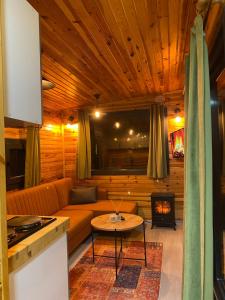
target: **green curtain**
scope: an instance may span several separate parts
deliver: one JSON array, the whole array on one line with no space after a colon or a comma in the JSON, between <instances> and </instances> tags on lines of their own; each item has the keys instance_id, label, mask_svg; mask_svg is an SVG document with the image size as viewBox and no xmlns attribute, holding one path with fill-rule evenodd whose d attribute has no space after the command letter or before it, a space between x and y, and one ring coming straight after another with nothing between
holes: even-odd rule
<instances>
[{"instance_id":1,"label":"green curtain","mask_svg":"<svg viewBox=\"0 0 225 300\"><path fill-rule=\"evenodd\" d=\"M25 188L28 188L39 184L40 182L40 145L39 128L37 127L31 126L27 128L26 153L25 166Z\"/></svg>"},{"instance_id":2,"label":"green curtain","mask_svg":"<svg viewBox=\"0 0 225 300\"><path fill-rule=\"evenodd\" d=\"M157 104L153 104L150 108L150 119L149 142L149 152L147 170L147 176L156 179L160 179L165 178L168 174L169 170L168 165L168 141L167 120L166 109L163 105Z\"/></svg>"},{"instance_id":3,"label":"green curtain","mask_svg":"<svg viewBox=\"0 0 225 300\"><path fill-rule=\"evenodd\" d=\"M90 130L90 126L89 115L87 111L79 111L78 114L78 124L79 128L78 133L78 158L77 162L78 166L77 170L78 172L78 179L83 179L92 177L91 176L91 147Z\"/></svg>"},{"instance_id":4,"label":"green curtain","mask_svg":"<svg viewBox=\"0 0 225 300\"><path fill-rule=\"evenodd\" d=\"M212 210L212 147L211 124L210 93L209 71L208 60L208 53L203 30L203 22L201 16L197 16L194 23L191 33L190 54L186 61L185 106L186 123L185 140L185 182L184 201L185 205L184 214L184 263L183 286L183 300L213 300L213 233Z\"/></svg>"}]
</instances>

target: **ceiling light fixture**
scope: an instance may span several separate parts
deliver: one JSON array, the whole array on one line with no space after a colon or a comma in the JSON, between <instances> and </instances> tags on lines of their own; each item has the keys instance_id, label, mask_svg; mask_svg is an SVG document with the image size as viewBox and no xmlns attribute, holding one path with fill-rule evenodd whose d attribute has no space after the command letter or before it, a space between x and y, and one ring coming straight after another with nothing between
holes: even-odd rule
<instances>
[{"instance_id":1,"label":"ceiling light fixture","mask_svg":"<svg viewBox=\"0 0 225 300\"><path fill-rule=\"evenodd\" d=\"M101 113L98 108L99 101L100 95L101 94L95 93L97 94L94 94L95 99L96 97L96 105L94 114L95 118L99 119L101 117Z\"/></svg>"},{"instance_id":2,"label":"ceiling light fixture","mask_svg":"<svg viewBox=\"0 0 225 300\"><path fill-rule=\"evenodd\" d=\"M94 114L96 118L100 118L101 114L99 110L96 110L94 113Z\"/></svg>"}]
</instances>

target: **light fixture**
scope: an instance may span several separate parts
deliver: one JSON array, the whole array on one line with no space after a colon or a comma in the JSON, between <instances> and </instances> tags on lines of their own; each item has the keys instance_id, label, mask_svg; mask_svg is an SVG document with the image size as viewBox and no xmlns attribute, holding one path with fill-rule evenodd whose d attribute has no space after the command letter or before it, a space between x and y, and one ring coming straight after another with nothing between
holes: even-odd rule
<instances>
[{"instance_id":1,"label":"light fixture","mask_svg":"<svg viewBox=\"0 0 225 300\"><path fill-rule=\"evenodd\" d=\"M94 113L94 114L96 118L100 118L101 114L99 110L96 110Z\"/></svg>"},{"instance_id":2,"label":"light fixture","mask_svg":"<svg viewBox=\"0 0 225 300\"><path fill-rule=\"evenodd\" d=\"M94 96L96 99L96 105L94 115L96 119L99 119L101 117L101 113L98 108L99 100L99 99L101 95L99 93L95 93L97 94L94 94Z\"/></svg>"},{"instance_id":3,"label":"light fixture","mask_svg":"<svg viewBox=\"0 0 225 300\"><path fill-rule=\"evenodd\" d=\"M127 139L127 142L131 141L130 140L129 136Z\"/></svg>"},{"instance_id":4,"label":"light fixture","mask_svg":"<svg viewBox=\"0 0 225 300\"><path fill-rule=\"evenodd\" d=\"M115 122L114 126L118 129L120 128L120 123L119 122Z\"/></svg>"},{"instance_id":5,"label":"light fixture","mask_svg":"<svg viewBox=\"0 0 225 300\"><path fill-rule=\"evenodd\" d=\"M175 117L175 121L176 123L180 123L181 122L181 118L179 114L180 114L180 108L176 107L174 111L176 116Z\"/></svg>"},{"instance_id":6,"label":"light fixture","mask_svg":"<svg viewBox=\"0 0 225 300\"><path fill-rule=\"evenodd\" d=\"M129 135L133 135L134 131L135 130L131 129L129 131Z\"/></svg>"},{"instance_id":7,"label":"light fixture","mask_svg":"<svg viewBox=\"0 0 225 300\"><path fill-rule=\"evenodd\" d=\"M176 116L175 119L176 123L180 123L181 121L181 117L180 116Z\"/></svg>"},{"instance_id":8,"label":"light fixture","mask_svg":"<svg viewBox=\"0 0 225 300\"><path fill-rule=\"evenodd\" d=\"M47 90L51 89L55 87L55 84L54 83L49 81L45 79L42 79L42 90Z\"/></svg>"},{"instance_id":9,"label":"light fixture","mask_svg":"<svg viewBox=\"0 0 225 300\"><path fill-rule=\"evenodd\" d=\"M74 132L77 131L78 131L78 123L73 122L75 121L75 117L74 115L70 115L68 118L68 123L66 125L66 129L68 129Z\"/></svg>"},{"instance_id":10,"label":"light fixture","mask_svg":"<svg viewBox=\"0 0 225 300\"><path fill-rule=\"evenodd\" d=\"M114 140L116 142L119 140L115 137Z\"/></svg>"}]
</instances>

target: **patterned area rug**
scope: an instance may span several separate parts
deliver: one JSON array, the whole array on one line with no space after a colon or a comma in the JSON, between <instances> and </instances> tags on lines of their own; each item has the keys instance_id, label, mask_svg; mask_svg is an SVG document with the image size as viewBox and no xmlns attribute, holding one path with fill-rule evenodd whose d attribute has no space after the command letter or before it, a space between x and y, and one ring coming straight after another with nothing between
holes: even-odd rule
<instances>
[{"instance_id":1,"label":"patterned area rug","mask_svg":"<svg viewBox=\"0 0 225 300\"><path fill-rule=\"evenodd\" d=\"M147 267L145 267L143 261L124 260L123 257L144 258L143 241L138 241L132 242L128 242L124 242L123 253L120 260L120 266L118 272L118 279L115 278L115 264L114 259L98 257L95 258L95 264L92 260L92 248L90 247L89 249L71 271L69 275L70 279L70 300L107 300L123 300L127 299L152 300L157 300L159 292L162 260L162 243L146 243L147 247ZM97 240L95 243L95 254L113 256L114 254L114 244L112 240Z\"/></svg>"}]
</instances>

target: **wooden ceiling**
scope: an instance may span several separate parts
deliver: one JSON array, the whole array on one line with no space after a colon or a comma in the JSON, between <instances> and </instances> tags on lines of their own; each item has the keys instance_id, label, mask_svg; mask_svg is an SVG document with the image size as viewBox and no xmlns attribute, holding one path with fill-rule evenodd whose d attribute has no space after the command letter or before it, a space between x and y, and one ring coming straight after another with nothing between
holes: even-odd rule
<instances>
[{"instance_id":1,"label":"wooden ceiling","mask_svg":"<svg viewBox=\"0 0 225 300\"><path fill-rule=\"evenodd\" d=\"M98 100L99 104L114 105L126 102L126 105L132 105L134 98L136 106L150 95L151 99L156 95L161 95L168 92L182 90L184 83L184 59L189 47L189 39L190 31L195 15L195 7L196 1L192 0L50 0L43 1L38 0L27 0L40 14L43 76L56 84L56 88L44 92L44 106L46 110L56 111L71 108L78 108L96 104L96 97L100 96Z\"/></svg>"}]
</instances>

